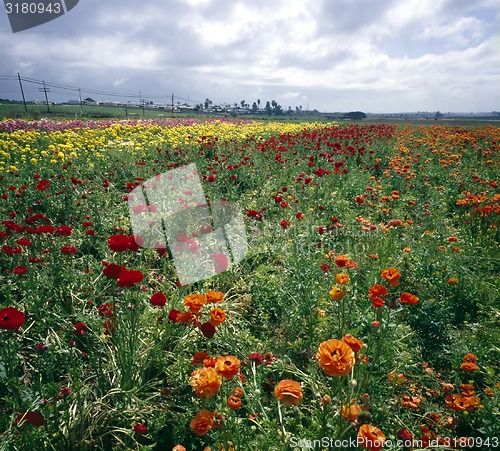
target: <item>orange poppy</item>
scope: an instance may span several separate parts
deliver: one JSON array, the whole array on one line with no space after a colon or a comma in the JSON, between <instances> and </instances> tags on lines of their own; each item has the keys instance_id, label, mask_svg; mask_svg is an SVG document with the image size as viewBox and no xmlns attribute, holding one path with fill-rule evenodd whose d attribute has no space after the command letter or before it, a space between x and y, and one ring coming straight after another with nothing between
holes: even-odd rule
<instances>
[{"instance_id":1,"label":"orange poppy","mask_svg":"<svg viewBox=\"0 0 500 451\"><path fill-rule=\"evenodd\" d=\"M239 410L241 407L242 403L240 398L236 396L232 395L227 398L227 406L232 410Z\"/></svg>"},{"instance_id":2,"label":"orange poppy","mask_svg":"<svg viewBox=\"0 0 500 451\"><path fill-rule=\"evenodd\" d=\"M214 423L215 414L205 409L204 409L199 412L196 415L190 422L190 427L193 432L198 435L202 436L206 434L213 427Z\"/></svg>"},{"instance_id":3,"label":"orange poppy","mask_svg":"<svg viewBox=\"0 0 500 451\"><path fill-rule=\"evenodd\" d=\"M342 406L341 412L342 418L346 421L354 422L355 421L362 410L360 406L356 404L352 404L350 405L346 405Z\"/></svg>"},{"instance_id":4,"label":"orange poppy","mask_svg":"<svg viewBox=\"0 0 500 451\"><path fill-rule=\"evenodd\" d=\"M460 369L471 372L476 371L479 369L476 363L475 363L477 359L476 355L472 353L467 353L463 358L463 362L461 365Z\"/></svg>"},{"instance_id":5,"label":"orange poppy","mask_svg":"<svg viewBox=\"0 0 500 451\"><path fill-rule=\"evenodd\" d=\"M220 388L222 382L221 378L215 369L210 367L203 367L193 371L191 374L189 382L197 396L200 398L208 398L212 397L217 394Z\"/></svg>"},{"instance_id":6,"label":"orange poppy","mask_svg":"<svg viewBox=\"0 0 500 451\"><path fill-rule=\"evenodd\" d=\"M357 443L362 447L371 451L378 451L382 449L384 445L386 438L382 431L378 428L370 424L364 424L358 429L357 439Z\"/></svg>"},{"instance_id":7,"label":"orange poppy","mask_svg":"<svg viewBox=\"0 0 500 451\"><path fill-rule=\"evenodd\" d=\"M348 283L350 279L348 275L347 274L339 273L340 274L336 274L336 283L342 285Z\"/></svg>"},{"instance_id":8,"label":"orange poppy","mask_svg":"<svg viewBox=\"0 0 500 451\"><path fill-rule=\"evenodd\" d=\"M341 300L346 293L346 290L340 288L336 286L334 286L329 293L330 296L332 300L336 301Z\"/></svg>"},{"instance_id":9,"label":"orange poppy","mask_svg":"<svg viewBox=\"0 0 500 451\"><path fill-rule=\"evenodd\" d=\"M205 298L207 303L218 303L223 301L224 294L222 292L216 291L210 291L210 290L205 293Z\"/></svg>"},{"instance_id":10,"label":"orange poppy","mask_svg":"<svg viewBox=\"0 0 500 451\"><path fill-rule=\"evenodd\" d=\"M343 376L349 374L355 363L355 355L351 347L342 341L341 340L331 339L320 344L318 352L316 356L319 365L328 376Z\"/></svg>"},{"instance_id":11,"label":"orange poppy","mask_svg":"<svg viewBox=\"0 0 500 451\"><path fill-rule=\"evenodd\" d=\"M232 392L232 395L238 397L238 398L242 398L244 396L244 392L242 388L238 387L235 387Z\"/></svg>"},{"instance_id":12,"label":"orange poppy","mask_svg":"<svg viewBox=\"0 0 500 451\"><path fill-rule=\"evenodd\" d=\"M395 268L389 268L383 270L381 276L388 281L391 286L396 286L399 284L400 272Z\"/></svg>"},{"instance_id":13,"label":"orange poppy","mask_svg":"<svg viewBox=\"0 0 500 451\"><path fill-rule=\"evenodd\" d=\"M211 310L210 314L211 318L210 317L210 322L214 327L217 326L226 320L226 315L225 311L220 308L216 308Z\"/></svg>"},{"instance_id":14,"label":"orange poppy","mask_svg":"<svg viewBox=\"0 0 500 451\"><path fill-rule=\"evenodd\" d=\"M373 300L374 298L383 296L388 294L388 292L387 288L382 285L378 284L374 284L373 286L369 288L368 293L368 297Z\"/></svg>"},{"instance_id":15,"label":"orange poppy","mask_svg":"<svg viewBox=\"0 0 500 451\"><path fill-rule=\"evenodd\" d=\"M358 352L362 347L363 346L363 342L352 335L350 334L346 334L342 339L342 341L352 348L351 349L355 352Z\"/></svg>"},{"instance_id":16,"label":"orange poppy","mask_svg":"<svg viewBox=\"0 0 500 451\"><path fill-rule=\"evenodd\" d=\"M300 384L293 380L281 380L276 386L274 390L274 396L283 404L288 407L299 404L303 396L302 390Z\"/></svg>"},{"instance_id":17,"label":"orange poppy","mask_svg":"<svg viewBox=\"0 0 500 451\"><path fill-rule=\"evenodd\" d=\"M215 369L219 375L227 379L231 379L240 372L240 363L238 359L234 356L220 356L216 358L215 365Z\"/></svg>"},{"instance_id":18,"label":"orange poppy","mask_svg":"<svg viewBox=\"0 0 500 451\"><path fill-rule=\"evenodd\" d=\"M416 396L405 395L407 394L403 395L402 396L402 404L403 406L411 409L418 410L419 406L421 402L421 398L420 398Z\"/></svg>"},{"instance_id":19,"label":"orange poppy","mask_svg":"<svg viewBox=\"0 0 500 451\"><path fill-rule=\"evenodd\" d=\"M464 397L457 394L448 394L445 398L445 402L452 410L457 411L473 411L475 406L479 406L479 399L474 396L470 397Z\"/></svg>"},{"instance_id":20,"label":"orange poppy","mask_svg":"<svg viewBox=\"0 0 500 451\"><path fill-rule=\"evenodd\" d=\"M189 294L184 300L184 305L189 308L189 310L193 313L198 313L202 307L206 302L205 296L202 294Z\"/></svg>"},{"instance_id":21,"label":"orange poppy","mask_svg":"<svg viewBox=\"0 0 500 451\"><path fill-rule=\"evenodd\" d=\"M419 300L418 297L412 294L407 292L403 292L399 298L400 302L413 305L419 304L418 303Z\"/></svg>"}]
</instances>

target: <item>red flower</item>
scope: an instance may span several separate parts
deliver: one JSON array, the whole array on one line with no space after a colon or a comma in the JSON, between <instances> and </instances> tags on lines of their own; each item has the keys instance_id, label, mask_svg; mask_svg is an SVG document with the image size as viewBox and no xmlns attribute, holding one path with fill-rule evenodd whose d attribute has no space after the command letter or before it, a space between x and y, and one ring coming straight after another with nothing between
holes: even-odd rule
<instances>
[{"instance_id":1,"label":"red flower","mask_svg":"<svg viewBox=\"0 0 500 451\"><path fill-rule=\"evenodd\" d=\"M28 272L28 268L27 267L22 265L23 266L17 266L13 269L13 273L19 275L23 275L27 273Z\"/></svg>"},{"instance_id":2,"label":"red flower","mask_svg":"<svg viewBox=\"0 0 500 451\"><path fill-rule=\"evenodd\" d=\"M280 225L282 229L286 229L290 227L291 225L291 221L289 220L285 220L285 219L280 222Z\"/></svg>"},{"instance_id":3,"label":"red flower","mask_svg":"<svg viewBox=\"0 0 500 451\"><path fill-rule=\"evenodd\" d=\"M73 230L71 227L64 225L60 226L59 226L56 231L59 235L64 236L69 236L72 234Z\"/></svg>"},{"instance_id":4,"label":"red flower","mask_svg":"<svg viewBox=\"0 0 500 451\"><path fill-rule=\"evenodd\" d=\"M161 308L165 306L167 300L165 295L163 293L159 292L155 293L151 296L150 302L153 306L157 306Z\"/></svg>"},{"instance_id":5,"label":"red flower","mask_svg":"<svg viewBox=\"0 0 500 451\"><path fill-rule=\"evenodd\" d=\"M121 272L124 268L125 267L116 264L104 262L102 263L106 266L103 270L104 276L108 279L113 279L117 280Z\"/></svg>"},{"instance_id":6,"label":"red flower","mask_svg":"<svg viewBox=\"0 0 500 451\"><path fill-rule=\"evenodd\" d=\"M124 267L121 271L117 280L118 284L122 288L129 287L133 287L136 283L140 283L143 280L144 276L142 272L138 270L132 270L134 269L129 270Z\"/></svg>"},{"instance_id":7,"label":"red flower","mask_svg":"<svg viewBox=\"0 0 500 451\"><path fill-rule=\"evenodd\" d=\"M215 336L216 328L210 322L206 322L200 325L200 329L203 334L206 338L213 338L214 334Z\"/></svg>"},{"instance_id":8,"label":"red flower","mask_svg":"<svg viewBox=\"0 0 500 451\"><path fill-rule=\"evenodd\" d=\"M50 234L54 233L55 229L55 227L51 225L42 225L37 228L37 233L46 233Z\"/></svg>"},{"instance_id":9,"label":"red flower","mask_svg":"<svg viewBox=\"0 0 500 451\"><path fill-rule=\"evenodd\" d=\"M148 431L148 427L140 423L137 423L134 427L134 432L139 435L146 434Z\"/></svg>"},{"instance_id":10,"label":"red flower","mask_svg":"<svg viewBox=\"0 0 500 451\"><path fill-rule=\"evenodd\" d=\"M181 312L179 310L173 309L169 312L168 316L168 320L172 322L178 322L178 316L179 316Z\"/></svg>"},{"instance_id":11,"label":"red flower","mask_svg":"<svg viewBox=\"0 0 500 451\"><path fill-rule=\"evenodd\" d=\"M12 330L16 330L20 328L24 324L25 320L25 314L16 309L17 308L9 307L0 310L0 329Z\"/></svg>"},{"instance_id":12,"label":"red flower","mask_svg":"<svg viewBox=\"0 0 500 451\"><path fill-rule=\"evenodd\" d=\"M23 427L28 424L38 427L44 425L45 421L43 416L40 412L34 411L29 411L19 415L18 416L15 421L14 425L18 427L19 423Z\"/></svg>"},{"instance_id":13,"label":"red flower","mask_svg":"<svg viewBox=\"0 0 500 451\"><path fill-rule=\"evenodd\" d=\"M75 324L74 329L74 334L78 336L83 336L86 331L88 331L88 328L86 324L82 322L79 322Z\"/></svg>"},{"instance_id":14,"label":"red flower","mask_svg":"<svg viewBox=\"0 0 500 451\"><path fill-rule=\"evenodd\" d=\"M216 274L226 271L229 265L227 256L225 254L215 253L211 253L210 255L214 261L214 267Z\"/></svg>"},{"instance_id":15,"label":"red flower","mask_svg":"<svg viewBox=\"0 0 500 451\"><path fill-rule=\"evenodd\" d=\"M247 211L247 216L250 217L254 217L257 221L261 221L263 219L263 215L258 211L253 209Z\"/></svg>"},{"instance_id":16,"label":"red flower","mask_svg":"<svg viewBox=\"0 0 500 451\"><path fill-rule=\"evenodd\" d=\"M261 355L258 353L251 353L253 354L249 354L247 358L248 358L249 361L254 362L256 366L260 365L262 363L263 359L262 355Z\"/></svg>"},{"instance_id":17,"label":"red flower","mask_svg":"<svg viewBox=\"0 0 500 451\"><path fill-rule=\"evenodd\" d=\"M115 252L122 252L126 251L130 249L130 238L122 234L117 234L119 235L112 235L108 240L108 245L109 249Z\"/></svg>"},{"instance_id":18,"label":"red flower","mask_svg":"<svg viewBox=\"0 0 500 451\"><path fill-rule=\"evenodd\" d=\"M61 250L61 254L62 253L66 255L73 255L77 253L79 251L73 246L69 245L65 245Z\"/></svg>"}]
</instances>

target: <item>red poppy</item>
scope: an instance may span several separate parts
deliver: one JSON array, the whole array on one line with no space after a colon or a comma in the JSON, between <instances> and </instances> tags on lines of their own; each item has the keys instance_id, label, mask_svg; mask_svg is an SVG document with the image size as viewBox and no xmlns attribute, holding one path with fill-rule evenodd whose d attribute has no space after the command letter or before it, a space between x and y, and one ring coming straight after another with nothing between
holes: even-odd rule
<instances>
[{"instance_id":1,"label":"red poppy","mask_svg":"<svg viewBox=\"0 0 500 451\"><path fill-rule=\"evenodd\" d=\"M66 255L73 255L77 253L79 251L73 246L69 245L65 245L61 250L61 254L62 253Z\"/></svg>"},{"instance_id":2,"label":"red poppy","mask_svg":"<svg viewBox=\"0 0 500 451\"><path fill-rule=\"evenodd\" d=\"M105 262L102 263L106 266L103 270L104 276L108 279L113 279L117 280L121 272L121 271L125 268L121 266L116 264Z\"/></svg>"},{"instance_id":3,"label":"red poppy","mask_svg":"<svg viewBox=\"0 0 500 451\"><path fill-rule=\"evenodd\" d=\"M226 271L229 265L228 259L226 255L225 254L215 253L211 253L210 255L214 261L214 265L215 273L218 274L223 272Z\"/></svg>"},{"instance_id":4,"label":"red poppy","mask_svg":"<svg viewBox=\"0 0 500 451\"><path fill-rule=\"evenodd\" d=\"M146 434L148 431L148 427L143 424L139 423L137 423L134 427L134 432L139 435Z\"/></svg>"},{"instance_id":5,"label":"red poppy","mask_svg":"<svg viewBox=\"0 0 500 451\"><path fill-rule=\"evenodd\" d=\"M74 334L78 336L83 336L88 329L87 325L86 324L82 322L79 322L75 324L74 329Z\"/></svg>"},{"instance_id":6,"label":"red poppy","mask_svg":"<svg viewBox=\"0 0 500 451\"><path fill-rule=\"evenodd\" d=\"M29 411L19 415L18 416L15 421L15 426L21 425L23 427L28 424L38 427L44 425L45 421L43 416L40 412L36 411Z\"/></svg>"},{"instance_id":7,"label":"red poppy","mask_svg":"<svg viewBox=\"0 0 500 451\"><path fill-rule=\"evenodd\" d=\"M153 306L157 306L161 308L165 306L167 300L165 295L163 293L159 292L155 293L151 296L150 302Z\"/></svg>"},{"instance_id":8,"label":"red poppy","mask_svg":"<svg viewBox=\"0 0 500 451\"><path fill-rule=\"evenodd\" d=\"M213 338L214 334L215 336L216 328L210 322L206 322L200 325L200 329L205 337L208 338Z\"/></svg>"},{"instance_id":9,"label":"red poppy","mask_svg":"<svg viewBox=\"0 0 500 451\"><path fill-rule=\"evenodd\" d=\"M69 236L72 234L73 230L71 227L64 225L60 226L56 229L57 234L61 235L62 236Z\"/></svg>"},{"instance_id":10,"label":"red poppy","mask_svg":"<svg viewBox=\"0 0 500 451\"><path fill-rule=\"evenodd\" d=\"M118 284L121 288L129 287L133 287L136 283L140 283L143 280L144 276L141 271L137 270L122 268L122 269L117 280Z\"/></svg>"},{"instance_id":11,"label":"red poppy","mask_svg":"<svg viewBox=\"0 0 500 451\"><path fill-rule=\"evenodd\" d=\"M122 234L117 234L119 235L112 235L108 240L108 245L109 249L115 252L122 252L126 251L130 249L130 238Z\"/></svg>"},{"instance_id":12,"label":"red poppy","mask_svg":"<svg viewBox=\"0 0 500 451\"><path fill-rule=\"evenodd\" d=\"M27 273L28 272L28 268L26 266L22 265L21 266L17 266L13 269L13 273L19 275L23 275Z\"/></svg>"},{"instance_id":13,"label":"red poppy","mask_svg":"<svg viewBox=\"0 0 500 451\"><path fill-rule=\"evenodd\" d=\"M16 309L17 308L9 307L0 310L0 329L12 330L16 330L20 328L24 324L25 320L25 314Z\"/></svg>"},{"instance_id":14,"label":"red poppy","mask_svg":"<svg viewBox=\"0 0 500 451\"><path fill-rule=\"evenodd\" d=\"M180 322L178 321L178 317L181 313L179 310L173 309L169 312L168 316L168 320L172 322Z\"/></svg>"}]
</instances>

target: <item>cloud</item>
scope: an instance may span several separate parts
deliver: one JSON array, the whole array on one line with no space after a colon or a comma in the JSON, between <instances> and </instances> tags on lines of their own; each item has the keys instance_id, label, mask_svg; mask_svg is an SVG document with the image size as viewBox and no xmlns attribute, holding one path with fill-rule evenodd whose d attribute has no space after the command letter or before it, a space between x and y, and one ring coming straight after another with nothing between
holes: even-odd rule
<instances>
[{"instance_id":1,"label":"cloud","mask_svg":"<svg viewBox=\"0 0 500 451\"><path fill-rule=\"evenodd\" d=\"M0 15L0 56L4 75L20 75L94 89L122 91L133 94L148 91L159 98L172 94L202 102L207 96L218 103L252 102L258 98L263 102L274 99L285 104L305 102L320 110L348 110L387 111L432 110L438 102L441 110L498 110L498 85L500 81L500 66L497 24L500 19L498 0L407 0L403 2L392 0L371 1L321 0L310 2L299 0L169 0L162 2L111 1L87 0L59 19L22 33L10 34L6 15ZM53 91L52 96L67 97L68 93ZM0 91L16 89L0 84Z\"/></svg>"}]
</instances>

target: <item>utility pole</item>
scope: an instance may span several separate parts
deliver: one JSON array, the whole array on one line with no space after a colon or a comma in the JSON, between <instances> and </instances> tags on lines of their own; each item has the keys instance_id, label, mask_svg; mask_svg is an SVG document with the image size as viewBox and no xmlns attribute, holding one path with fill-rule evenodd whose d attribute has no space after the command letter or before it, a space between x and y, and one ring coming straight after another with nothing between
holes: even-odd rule
<instances>
[{"instance_id":1,"label":"utility pole","mask_svg":"<svg viewBox=\"0 0 500 451\"><path fill-rule=\"evenodd\" d=\"M44 92L46 101L47 111L48 112L50 113L49 103L48 99L47 92L50 92L50 88L47 88L44 80L43 83L43 88L39 88L39 92Z\"/></svg>"},{"instance_id":2,"label":"utility pole","mask_svg":"<svg viewBox=\"0 0 500 451\"><path fill-rule=\"evenodd\" d=\"M171 113L173 117L174 114L174 95L172 92L171 99Z\"/></svg>"},{"instance_id":3,"label":"utility pole","mask_svg":"<svg viewBox=\"0 0 500 451\"><path fill-rule=\"evenodd\" d=\"M18 72L18 78L20 87L23 100L24 108L26 112L28 111L26 102L25 97L21 80L20 74Z\"/></svg>"},{"instance_id":4,"label":"utility pole","mask_svg":"<svg viewBox=\"0 0 500 451\"><path fill-rule=\"evenodd\" d=\"M83 105L81 93L81 89L79 87L78 91L79 91L80 109L80 113L83 114Z\"/></svg>"}]
</instances>

